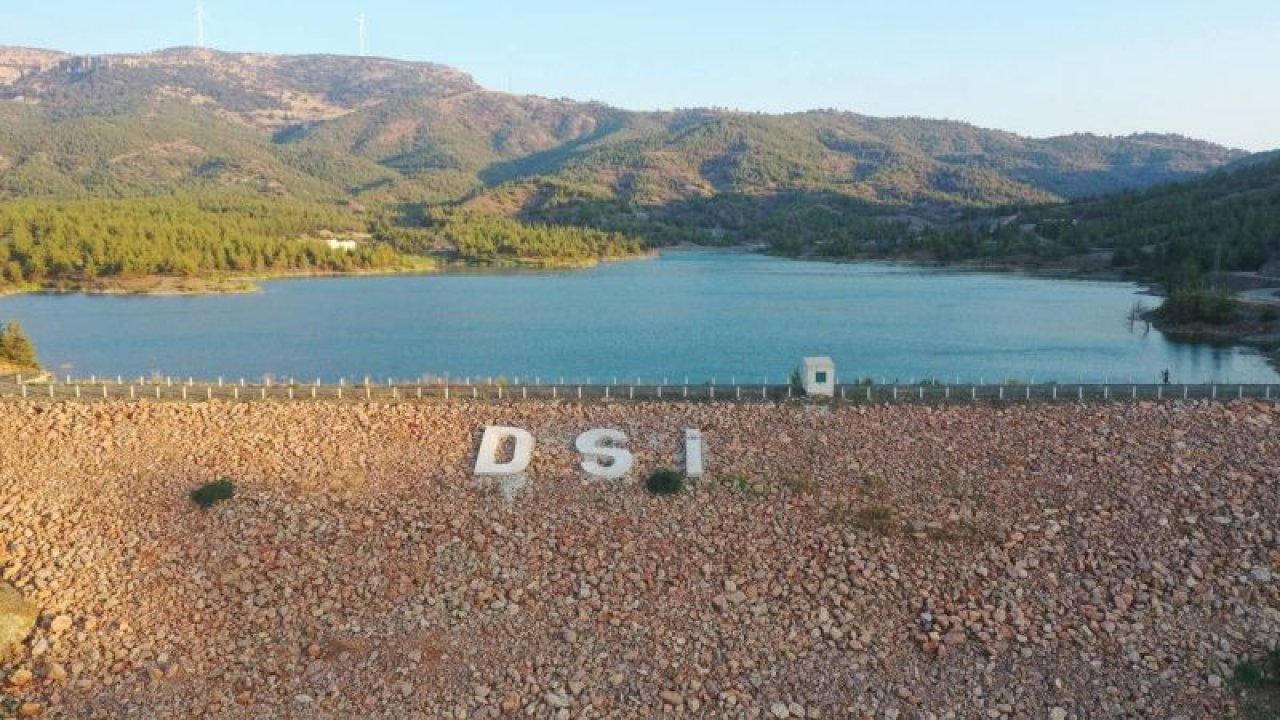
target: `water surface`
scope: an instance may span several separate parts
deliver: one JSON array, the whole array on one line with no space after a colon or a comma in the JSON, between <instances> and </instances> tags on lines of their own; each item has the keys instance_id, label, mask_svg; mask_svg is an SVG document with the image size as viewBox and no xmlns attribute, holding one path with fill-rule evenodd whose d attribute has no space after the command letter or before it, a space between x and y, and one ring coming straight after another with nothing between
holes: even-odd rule
<instances>
[{"instance_id":1,"label":"water surface","mask_svg":"<svg viewBox=\"0 0 1280 720\"><path fill-rule=\"evenodd\" d=\"M21 296L0 300L0 318L20 320L34 339L46 366L77 375L168 375L205 377L412 378L424 376L594 379L741 381L782 380L804 355L832 355L842 378L984 380L1155 381L1166 367L1175 381L1278 382L1280 377L1254 349L1174 343L1143 323L1132 327L1126 318L1134 302L1157 303L1128 283L1052 280L1021 275L959 272L880 263L838 264L785 260L740 252L670 252L655 260L614 263L583 271L371 277L269 281L259 294L191 297Z\"/></svg>"}]
</instances>

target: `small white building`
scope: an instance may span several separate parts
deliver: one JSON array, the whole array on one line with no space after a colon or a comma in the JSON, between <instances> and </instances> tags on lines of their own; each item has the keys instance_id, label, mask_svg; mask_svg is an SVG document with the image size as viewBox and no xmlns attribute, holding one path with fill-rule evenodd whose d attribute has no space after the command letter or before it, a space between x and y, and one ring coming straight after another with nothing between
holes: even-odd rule
<instances>
[{"instance_id":1,"label":"small white building","mask_svg":"<svg viewBox=\"0 0 1280 720\"><path fill-rule=\"evenodd\" d=\"M833 397L835 393L836 379L835 365L832 359L828 357L807 357L803 359L802 370L802 384L806 395L811 396Z\"/></svg>"},{"instance_id":2,"label":"small white building","mask_svg":"<svg viewBox=\"0 0 1280 720\"><path fill-rule=\"evenodd\" d=\"M356 250L358 246L357 240L344 240L333 238L331 238L327 240L328 247L332 250L341 250L350 252Z\"/></svg>"}]
</instances>

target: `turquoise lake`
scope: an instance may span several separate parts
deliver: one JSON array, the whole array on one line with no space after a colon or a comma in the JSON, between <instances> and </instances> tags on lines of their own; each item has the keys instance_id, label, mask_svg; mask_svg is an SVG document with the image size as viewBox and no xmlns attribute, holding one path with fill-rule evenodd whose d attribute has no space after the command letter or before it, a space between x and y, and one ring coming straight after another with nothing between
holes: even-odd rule
<instances>
[{"instance_id":1,"label":"turquoise lake","mask_svg":"<svg viewBox=\"0 0 1280 720\"><path fill-rule=\"evenodd\" d=\"M32 295L0 299L0 319L21 321L35 342L46 367L78 376L153 375L238 378L409 379L427 376L613 380L781 382L805 355L832 355L842 379L979 381L1024 380L1155 382L1167 367L1174 382L1279 382L1280 376L1254 349L1175 343L1142 322L1132 326L1126 318L1135 302L1158 303L1133 284L1046 279L1016 274L971 273L876 263L839 264L788 260L735 252L674 251L653 260L613 263L585 271L476 273L270 281L257 294L183 297Z\"/></svg>"}]
</instances>

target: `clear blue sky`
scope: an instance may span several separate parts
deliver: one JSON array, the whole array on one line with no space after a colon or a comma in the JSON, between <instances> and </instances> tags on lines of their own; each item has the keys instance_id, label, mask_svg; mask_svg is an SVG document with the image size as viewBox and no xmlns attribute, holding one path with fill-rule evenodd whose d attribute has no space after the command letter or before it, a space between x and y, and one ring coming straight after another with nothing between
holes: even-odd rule
<instances>
[{"instance_id":1,"label":"clear blue sky","mask_svg":"<svg viewBox=\"0 0 1280 720\"><path fill-rule=\"evenodd\" d=\"M1252 150L1280 149L1280 0L888 0L874 3L852 0L512 0L206 0L208 44L218 49L283 53L356 53L356 15L367 13L369 54L446 63L467 71L488 88L604 102L632 109L714 106L773 112L832 107L876 115L914 115L951 118L1038 136L1080 131L1117 135L1142 130L1180 133ZM134 52L195 43L194 0L0 0L0 44L43 47L83 53Z\"/></svg>"}]
</instances>

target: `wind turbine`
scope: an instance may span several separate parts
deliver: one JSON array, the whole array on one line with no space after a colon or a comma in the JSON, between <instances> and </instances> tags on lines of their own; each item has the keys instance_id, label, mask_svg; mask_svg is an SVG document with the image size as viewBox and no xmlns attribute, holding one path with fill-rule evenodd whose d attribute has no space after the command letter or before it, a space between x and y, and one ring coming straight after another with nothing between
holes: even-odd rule
<instances>
[{"instance_id":1,"label":"wind turbine","mask_svg":"<svg viewBox=\"0 0 1280 720\"><path fill-rule=\"evenodd\" d=\"M207 17L204 9L203 2L197 2L197 6L195 16L197 25L198 45L201 49L206 47L205 38L205 30L204 25Z\"/></svg>"},{"instance_id":2,"label":"wind turbine","mask_svg":"<svg viewBox=\"0 0 1280 720\"><path fill-rule=\"evenodd\" d=\"M362 13L357 17L356 22L358 27L359 45L359 55L363 57L366 55L366 17L364 13Z\"/></svg>"}]
</instances>

